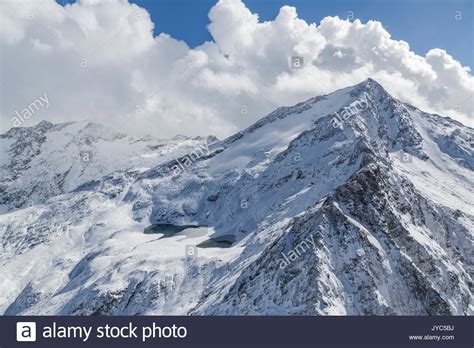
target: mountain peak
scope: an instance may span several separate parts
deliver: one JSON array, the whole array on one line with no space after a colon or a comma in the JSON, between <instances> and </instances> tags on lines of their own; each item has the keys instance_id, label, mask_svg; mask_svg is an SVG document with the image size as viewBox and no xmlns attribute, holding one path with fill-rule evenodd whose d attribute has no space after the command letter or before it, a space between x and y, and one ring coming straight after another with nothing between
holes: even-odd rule
<instances>
[{"instance_id":1,"label":"mountain peak","mask_svg":"<svg viewBox=\"0 0 474 348\"><path fill-rule=\"evenodd\" d=\"M50 122L45 120L43 120L34 126L35 129L40 129L45 130L50 128L53 127L53 123Z\"/></svg>"},{"instance_id":2,"label":"mountain peak","mask_svg":"<svg viewBox=\"0 0 474 348\"><path fill-rule=\"evenodd\" d=\"M376 80L370 77L358 84L360 85L364 85L374 87L378 87L383 88L383 86Z\"/></svg>"},{"instance_id":3,"label":"mountain peak","mask_svg":"<svg viewBox=\"0 0 474 348\"><path fill-rule=\"evenodd\" d=\"M379 82L372 78L367 78L367 79L357 84L352 87L354 92L363 92L372 94L376 93L377 94L382 93L387 95L390 96L390 95Z\"/></svg>"}]
</instances>

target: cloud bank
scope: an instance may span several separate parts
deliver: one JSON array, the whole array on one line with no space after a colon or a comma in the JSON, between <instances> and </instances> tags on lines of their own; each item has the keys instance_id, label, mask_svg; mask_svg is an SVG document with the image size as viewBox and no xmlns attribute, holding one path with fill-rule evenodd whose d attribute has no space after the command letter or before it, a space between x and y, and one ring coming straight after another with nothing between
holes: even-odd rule
<instances>
[{"instance_id":1,"label":"cloud bank","mask_svg":"<svg viewBox=\"0 0 474 348\"><path fill-rule=\"evenodd\" d=\"M325 17L319 25L299 19L295 7L283 6L274 20L263 22L239 0L220 0L209 12L209 30L214 40L194 48L164 33L153 37L153 24L147 11L124 0L84 0L63 7L52 0L21 1L5 0L0 2L1 99L0 122L2 132L12 127L14 115L46 93L49 99L49 107L37 111L21 125L33 125L43 119L58 122L89 119L128 132L166 137L178 134L211 134L224 137L250 124L279 106L294 104L319 94L325 94L373 76L393 95L424 110L452 117L468 125L473 126L474 79L468 67L464 67L444 50L434 48L423 57L411 52L407 42L393 40L380 22L372 21L365 23L332 17ZM294 69L291 57L302 57L303 66Z\"/></svg>"}]
</instances>

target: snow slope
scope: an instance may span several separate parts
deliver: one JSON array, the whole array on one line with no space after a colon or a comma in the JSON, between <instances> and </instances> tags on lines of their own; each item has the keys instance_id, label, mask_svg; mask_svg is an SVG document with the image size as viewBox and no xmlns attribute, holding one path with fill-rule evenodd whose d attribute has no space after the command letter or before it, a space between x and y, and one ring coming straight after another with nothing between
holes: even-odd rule
<instances>
[{"instance_id":1,"label":"snow slope","mask_svg":"<svg viewBox=\"0 0 474 348\"><path fill-rule=\"evenodd\" d=\"M191 156L197 150L183 146L169 152L168 160L154 159L146 163L123 160L129 164L89 174L90 182L73 181L63 195L51 195L35 205L0 214L0 311L7 314L269 314L295 315L368 314L464 315L474 313L473 292L474 171L474 130L447 118L428 114L394 99L376 81L370 80L290 107L279 108L252 126L222 141L209 144L205 154ZM207 226L207 234L166 238L142 232L148 225L156 223ZM194 248L210 238L231 235L236 241L230 248ZM136 154L148 153L143 145L130 151ZM40 170L43 162L38 162L30 170Z\"/></svg>"},{"instance_id":2,"label":"snow slope","mask_svg":"<svg viewBox=\"0 0 474 348\"><path fill-rule=\"evenodd\" d=\"M41 203L51 197L71 191L84 183L121 169L136 168L148 168L187 152L206 141L202 138L177 137L169 140L156 139L151 137L135 138L111 130L101 125L85 121L59 124L54 125L46 120L33 127L12 128L6 134L0 135L0 175L1 179L0 190L0 212Z\"/></svg>"}]
</instances>

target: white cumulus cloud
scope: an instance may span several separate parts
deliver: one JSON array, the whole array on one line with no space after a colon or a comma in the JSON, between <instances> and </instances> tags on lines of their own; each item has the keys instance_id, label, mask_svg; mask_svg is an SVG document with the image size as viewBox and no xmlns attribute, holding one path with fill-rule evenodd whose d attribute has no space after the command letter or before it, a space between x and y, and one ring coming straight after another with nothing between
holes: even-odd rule
<instances>
[{"instance_id":1,"label":"white cumulus cloud","mask_svg":"<svg viewBox=\"0 0 474 348\"><path fill-rule=\"evenodd\" d=\"M411 52L408 43L392 39L382 23L375 21L364 23L326 16L319 25L299 19L296 8L283 6L274 20L263 22L239 0L220 0L209 12L209 30L214 40L193 48L165 33L153 37L154 24L146 10L124 0L81 0L71 5L62 6L51 0L2 0L0 4L1 104L0 113L0 131L5 131L13 126L13 118L40 96L47 94L50 107L37 110L22 125L32 125L44 119L54 122L89 119L128 132L168 137L177 134L214 134L222 138L250 124L277 107L296 103L319 94L325 94L372 77L378 80L393 95L422 109L452 117L472 127L474 80L468 67L464 67L444 50L433 48L423 57ZM297 70L290 67L293 56L303 57L304 65Z\"/></svg>"}]
</instances>

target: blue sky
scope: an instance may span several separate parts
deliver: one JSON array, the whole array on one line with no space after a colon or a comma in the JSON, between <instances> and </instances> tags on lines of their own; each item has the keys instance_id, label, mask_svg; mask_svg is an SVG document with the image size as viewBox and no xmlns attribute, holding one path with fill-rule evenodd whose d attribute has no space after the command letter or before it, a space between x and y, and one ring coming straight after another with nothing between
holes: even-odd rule
<instances>
[{"instance_id":1,"label":"blue sky","mask_svg":"<svg viewBox=\"0 0 474 348\"><path fill-rule=\"evenodd\" d=\"M352 11L355 17L365 22L371 19L381 21L387 30L392 34L392 38L407 41L414 52L423 56L430 48L440 48L444 49L464 65L474 67L473 0L400 0L392 1L370 0L340 0L336 1L326 0L246 0L245 3L250 10L259 14L261 20L272 20L276 15L280 7L286 4L296 7L299 17L309 22L318 22L326 16L338 16L346 19L348 11ZM164 32L178 39L184 40L187 44L193 47L212 39L207 29L209 9L215 4L216 0L131 0L135 3L148 10L155 25L155 35ZM461 20L456 20L457 11L461 11Z\"/></svg>"}]
</instances>

